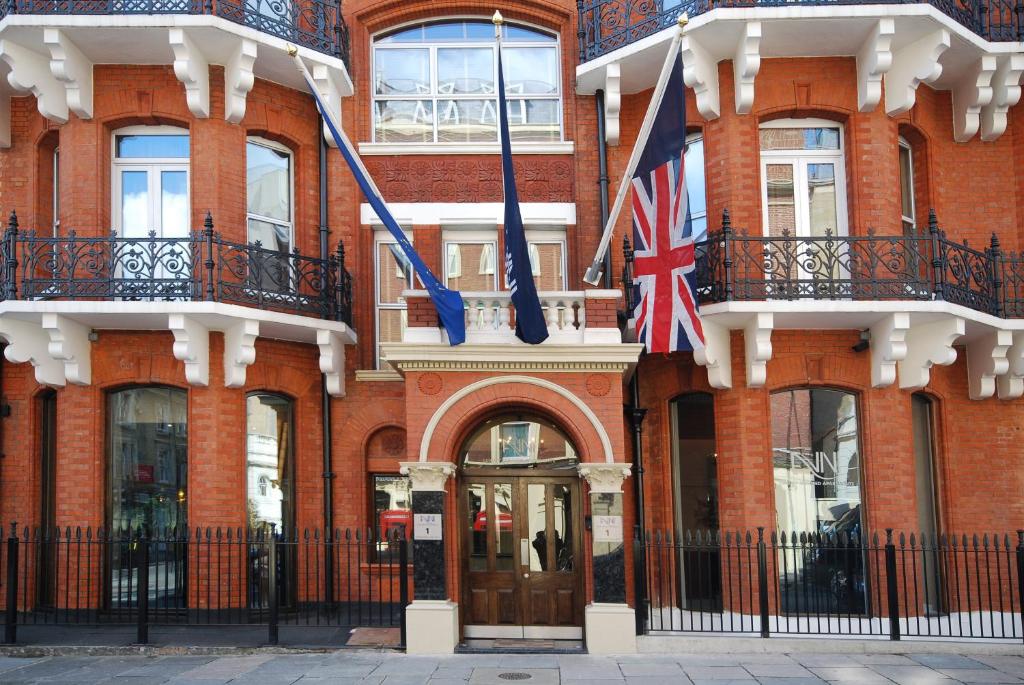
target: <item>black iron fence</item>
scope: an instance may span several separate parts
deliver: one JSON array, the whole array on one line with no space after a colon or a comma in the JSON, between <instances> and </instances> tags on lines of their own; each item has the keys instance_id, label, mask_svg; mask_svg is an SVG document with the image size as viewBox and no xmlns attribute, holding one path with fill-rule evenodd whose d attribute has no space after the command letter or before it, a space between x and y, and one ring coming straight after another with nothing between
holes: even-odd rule
<instances>
[{"instance_id":1,"label":"black iron fence","mask_svg":"<svg viewBox=\"0 0 1024 685\"><path fill-rule=\"evenodd\" d=\"M216 16L230 21L343 60L348 64L349 52L349 31L342 15L341 0L301 0L297 2L254 0L0 0L0 19L7 15L165 15L171 14Z\"/></svg>"},{"instance_id":2,"label":"black iron fence","mask_svg":"<svg viewBox=\"0 0 1024 685\"><path fill-rule=\"evenodd\" d=\"M398 535L375 537L372 531L275 530L271 528L198 528L181 531L133 532L86 528L20 529L13 525L0 554L5 617L5 643L16 643L19 625L86 626L135 626L139 643L148 643L150 626L266 626L268 643L278 644L280 627L323 628L383 627L397 629L398 645L405 645L405 607L409 602L409 542Z\"/></svg>"},{"instance_id":3,"label":"black iron fence","mask_svg":"<svg viewBox=\"0 0 1024 685\"><path fill-rule=\"evenodd\" d=\"M1024 318L1024 256L1003 251L995 234L983 250L950 240L931 213L926 230L898 236L867 235L841 236L752 235L732 227L726 211L720 228L695 245L696 275L699 300L701 304L729 301L795 300L942 300L1004 318ZM622 278L627 292L627 311L632 312L636 304L637 292L633 284L633 250L624 239L625 266Z\"/></svg>"},{"instance_id":4,"label":"black iron fence","mask_svg":"<svg viewBox=\"0 0 1024 685\"><path fill-rule=\"evenodd\" d=\"M768 7L900 4L929 4L982 37L992 41L1024 41L1024 0L970 0L963 2L952 0L577 0L579 57L581 64L658 32L675 24L679 16L685 12L692 17L720 8L745 8Z\"/></svg>"},{"instance_id":5,"label":"black iron fence","mask_svg":"<svg viewBox=\"0 0 1024 685\"><path fill-rule=\"evenodd\" d=\"M853 534L766 533L761 528L756 532L706 531L634 535L638 633L747 633L763 635L837 635L900 638L975 638L1023 640L1024 530L1012 535L895 535L890 528L881 541L877 533L868 538Z\"/></svg>"},{"instance_id":6,"label":"black iron fence","mask_svg":"<svg viewBox=\"0 0 1024 685\"><path fill-rule=\"evenodd\" d=\"M3 238L0 277L2 299L45 300L216 301L281 311L351 323L351 277L346 268L344 247L341 241L326 259L301 255L296 248L291 253L268 249L257 243L242 244L225 240L215 229L208 213L203 229L184 237L157 237L153 231L147 237L126 237L113 234L97 237L78 236L73 230L62 236L41 235L31 231L20 231L16 215L12 213Z\"/></svg>"}]
</instances>

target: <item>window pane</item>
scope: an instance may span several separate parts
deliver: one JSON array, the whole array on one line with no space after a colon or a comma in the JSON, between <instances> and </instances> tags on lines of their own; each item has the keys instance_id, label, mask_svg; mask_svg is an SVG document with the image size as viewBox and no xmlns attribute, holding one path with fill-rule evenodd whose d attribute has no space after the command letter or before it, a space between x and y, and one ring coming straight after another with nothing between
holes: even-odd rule
<instances>
[{"instance_id":1,"label":"window pane","mask_svg":"<svg viewBox=\"0 0 1024 685\"><path fill-rule=\"evenodd\" d=\"M466 509L468 517L469 559L469 571L488 571L488 562L486 516L486 484L471 484L466 489L467 504Z\"/></svg>"},{"instance_id":2,"label":"window pane","mask_svg":"<svg viewBox=\"0 0 1024 685\"><path fill-rule=\"evenodd\" d=\"M571 489L565 485L553 485L554 497L553 501L554 513L554 530L555 558L556 562L555 571L572 571L574 566L573 551L573 528L574 512Z\"/></svg>"},{"instance_id":3,"label":"window pane","mask_svg":"<svg viewBox=\"0 0 1024 685\"><path fill-rule=\"evenodd\" d=\"M382 304L396 304L405 302L401 296L403 291L411 288L411 266L396 243L378 243L378 302Z\"/></svg>"},{"instance_id":4,"label":"window pane","mask_svg":"<svg viewBox=\"0 0 1024 685\"><path fill-rule=\"evenodd\" d=\"M380 142L433 142L433 103L429 100L407 101L384 100L375 102L375 141Z\"/></svg>"},{"instance_id":5,"label":"window pane","mask_svg":"<svg viewBox=\"0 0 1024 685\"><path fill-rule=\"evenodd\" d=\"M439 100L438 105L438 142L492 142L497 140L497 124L496 101L488 100Z\"/></svg>"},{"instance_id":6,"label":"window pane","mask_svg":"<svg viewBox=\"0 0 1024 685\"><path fill-rule=\"evenodd\" d=\"M117 135L116 140L116 157L121 158L189 158L189 135Z\"/></svg>"},{"instance_id":7,"label":"window pane","mask_svg":"<svg viewBox=\"0 0 1024 685\"><path fill-rule=\"evenodd\" d=\"M431 89L429 49L386 49L376 50L374 54L375 74L375 93L380 94L429 94Z\"/></svg>"},{"instance_id":8,"label":"window pane","mask_svg":"<svg viewBox=\"0 0 1024 685\"><path fill-rule=\"evenodd\" d=\"M395 542L399 540L410 540L412 536L411 485L408 477L397 475L382 475L376 474L372 476L375 536L377 550L377 561L382 562L397 561L400 551Z\"/></svg>"},{"instance_id":9,"label":"window pane","mask_svg":"<svg viewBox=\"0 0 1024 685\"><path fill-rule=\"evenodd\" d=\"M445 250L446 260L445 269L446 283L449 288L467 291L492 291L496 289L496 243L447 243Z\"/></svg>"},{"instance_id":10,"label":"window pane","mask_svg":"<svg viewBox=\"0 0 1024 685\"><path fill-rule=\"evenodd\" d=\"M494 77L494 50L488 48L441 48L437 49L438 94L474 94L478 93L489 94L495 92Z\"/></svg>"},{"instance_id":11,"label":"window pane","mask_svg":"<svg viewBox=\"0 0 1024 685\"><path fill-rule=\"evenodd\" d=\"M378 316L379 327L378 332L378 337L380 342L401 342L406 325L407 310L403 309L378 309Z\"/></svg>"},{"instance_id":12,"label":"window pane","mask_svg":"<svg viewBox=\"0 0 1024 685\"><path fill-rule=\"evenodd\" d=\"M189 232L189 213L187 193L187 175L185 171L161 171L161 236L166 237L187 237Z\"/></svg>"},{"instance_id":13,"label":"window pane","mask_svg":"<svg viewBox=\"0 0 1024 685\"><path fill-rule=\"evenodd\" d=\"M901 195L902 213L904 217L912 222L915 218L914 214L913 195L912 168L911 153L910 149L901 145L899 149L900 177Z\"/></svg>"},{"instance_id":14,"label":"window pane","mask_svg":"<svg viewBox=\"0 0 1024 685\"><path fill-rule=\"evenodd\" d=\"M258 243L265 249L287 253L291 251L289 227L281 225L254 219L249 219L248 224L248 243Z\"/></svg>"},{"instance_id":15,"label":"window pane","mask_svg":"<svg viewBox=\"0 0 1024 685\"><path fill-rule=\"evenodd\" d=\"M528 563L531 571L548 571L548 549L549 543L547 526L546 485L542 483L528 483L527 488L527 497L528 537L530 541Z\"/></svg>"},{"instance_id":16,"label":"window pane","mask_svg":"<svg viewBox=\"0 0 1024 685\"><path fill-rule=\"evenodd\" d=\"M121 234L126 237L143 237L154 227L150 225L148 175L147 171L121 171Z\"/></svg>"},{"instance_id":17,"label":"window pane","mask_svg":"<svg viewBox=\"0 0 1024 685\"><path fill-rule=\"evenodd\" d=\"M247 397L247 445L246 470L248 494L247 498L248 524L254 527L271 524L278 530L292 527L294 523L292 444L294 439L290 401L276 395L260 394Z\"/></svg>"},{"instance_id":18,"label":"window pane","mask_svg":"<svg viewBox=\"0 0 1024 685\"><path fill-rule=\"evenodd\" d=\"M577 459L575 449L563 431L548 420L527 415L506 415L493 418L481 424L463 444L461 452L465 466L519 466L532 463L553 462L560 462L564 465L574 465Z\"/></svg>"},{"instance_id":19,"label":"window pane","mask_svg":"<svg viewBox=\"0 0 1024 685\"><path fill-rule=\"evenodd\" d=\"M529 250L535 285L537 291L556 291L565 289L564 283L562 243L530 243Z\"/></svg>"},{"instance_id":20,"label":"window pane","mask_svg":"<svg viewBox=\"0 0 1024 685\"><path fill-rule=\"evenodd\" d=\"M706 213L706 197L704 155L703 138L691 139L687 144L684 156L685 180L687 187L687 193L690 215L702 215Z\"/></svg>"},{"instance_id":21,"label":"window pane","mask_svg":"<svg viewBox=\"0 0 1024 685\"><path fill-rule=\"evenodd\" d=\"M796 216L794 186L794 167L790 164L767 164L766 169L766 175L769 235L778 236L785 234L794 235L796 231Z\"/></svg>"},{"instance_id":22,"label":"window pane","mask_svg":"<svg viewBox=\"0 0 1024 685\"><path fill-rule=\"evenodd\" d=\"M250 142L247 146L247 208L250 213L286 222L291 222L290 173L290 155L286 152Z\"/></svg>"},{"instance_id":23,"label":"window pane","mask_svg":"<svg viewBox=\"0 0 1024 685\"><path fill-rule=\"evenodd\" d=\"M503 36L506 41L552 42L556 42L556 38L550 34L520 26L505 24L503 27ZM490 35L493 39L493 26Z\"/></svg>"},{"instance_id":24,"label":"window pane","mask_svg":"<svg viewBox=\"0 0 1024 685\"><path fill-rule=\"evenodd\" d=\"M504 71L506 93L510 95L517 94L553 94L557 93L558 75L557 51L553 48L541 48L523 47L519 48L505 47L502 51L502 63Z\"/></svg>"},{"instance_id":25,"label":"window pane","mask_svg":"<svg viewBox=\"0 0 1024 685\"><path fill-rule=\"evenodd\" d=\"M511 140L530 141L555 141L559 140L558 111L558 101L553 99L537 100L521 100L511 99L506 102L508 107L509 131Z\"/></svg>"},{"instance_id":26,"label":"window pane","mask_svg":"<svg viewBox=\"0 0 1024 685\"><path fill-rule=\"evenodd\" d=\"M760 128L760 142L762 150L839 150L839 128Z\"/></svg>"},{"instance_id":27,"label":"window pane","mask_svg":"<svg viewBox=\"0 0 1024 685\"><path fill-rule=\"evenodd\" d=\"M513 531L513 520L512 516L513 504L513 486L509 483L494 483L493 488L494 505L493 510L493 519L496 523L495 532L495 571L510 571L514 568Z\"/></svg>"},{"instance_id":28,"label":"window pane","mask_svg":"<svg viewBox=\"0 0 1024 685\"><path fill-rule=\"evenodd\" d=\"M814 236L837 235L836 194L835 169L833 164L812 164L807 164L810 225L810 235Z\"/></svg>"}]
</instances>

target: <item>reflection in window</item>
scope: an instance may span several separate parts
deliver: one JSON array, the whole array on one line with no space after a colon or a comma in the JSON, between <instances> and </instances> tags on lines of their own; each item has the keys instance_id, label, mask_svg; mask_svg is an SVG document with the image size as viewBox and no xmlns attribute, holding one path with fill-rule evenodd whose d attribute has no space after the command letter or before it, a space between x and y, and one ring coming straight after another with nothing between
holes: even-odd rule
<instances>
[{"instance_id":1,"label":"reflection in window","mask_svg":"<svg viewBox=\"0 0 1024 685\"><path fill-rule=\"evenodd\" d=\"M446 284L449 288L466 291L492 291L496 289L496 242L448 242L445 247L446 263Z\"/></svg>"},{"instance_id":2,"label":"reflection in window","mask_svg":"<svg viewBox=\"0 0 1024 685\"><path fill-rule=\"evenodd\" d=\"M483 423L465 442L461 452L465 466L529 466L541 463L551 467L573 466L577 460L577 451L562 430L546 419L532 415L506 414L491 419Z\"/></svg>"},{"instance_id":3,"label":"reflection in window","mask_svg":"<svg viewBox=\"0 0 1024 685\"><path fill-rule=\"evenodd\" d=\"M387 342L401 342L407 322L407 305L401 292L413 288L413 272L411 264L396 243L390 239L376 241L375 251L376 265L376 278L377 350L378 368L387 368L387 363L380 360L380 344ZM407 236L412 240L413 236L407 231Z\"/></svg>"},{"instance_id":4,"label":"reflection in window","mask_svg":"<svg viewBox=\"0 0 1024 685\"><path fill-rule=\"evenodd\" d=\"M373 490L373 514L374 536L376 543L376 560L382 563L398 560L400 550L394 542L398 540L411 540L413 527L411 504L411 483L408 477L399 475L371 474Z\"/></svg>"},{"instance_id":5,"label":"reflection in window","mask_svg":"<svg viewBox=\"0 0 1024 685\"><path fill-rule=\"evenodd\" d=\"M292 459L293 447L292 411L290 399L275 395L258 393L247 397L247 435L246 466L248 489L247 507L249 525L255 527L270 525L279 530L294 526L293 467Z\"/></svg>"},{"instance_id":6,"label":"reflection in window","mask_svg":"<svg viewBox=\"0 0 1024 685\"><path fill-rule=\"evenodd\" d=\"M904 138L900 137L898 146L899 160L902 224L904 233L913 233L916 225L914 198L913 159L911 146Z\"/></svg>"},{"instance_id":7,"label":"reflection in window","mask_svg":"<svg viewBox=\"0 0 1024 685\"><path fill-rule=\"evenodd\" d=\"M707 232L707 218L705 172L703 134L699 133L687 135L684 157L684 171L690 217L693 236L695 243L705 239Z\"/></svg>"}]
</instances>

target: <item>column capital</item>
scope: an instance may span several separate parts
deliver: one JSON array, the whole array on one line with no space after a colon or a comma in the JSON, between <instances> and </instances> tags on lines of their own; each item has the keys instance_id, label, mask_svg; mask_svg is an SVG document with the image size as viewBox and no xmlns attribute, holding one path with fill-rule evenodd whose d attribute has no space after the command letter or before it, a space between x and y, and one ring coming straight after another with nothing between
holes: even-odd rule
<instances>
[{"instance_id":1,"label":"column capital","mask_svg":"<svg viewBox=\"0 0 1024 685\"><path fill-rule=\"evenodd\" d=\"M580 476L587 481L591 493L621 493L623 480L630 476L632 464L628 463L581 463L577 467Z\"/></svg>"},{"instance_id":2,"label":"column capital","mask_svg":"<svg viewBox=\"0 0 1024 685\"><path fill-rule=\"evenodd\" d=\"M444 492L446 481L456 473L456 464L449 462L400 462L400 474L410 476L412 491L429 492Z\"/></svg>"}]
</instances>

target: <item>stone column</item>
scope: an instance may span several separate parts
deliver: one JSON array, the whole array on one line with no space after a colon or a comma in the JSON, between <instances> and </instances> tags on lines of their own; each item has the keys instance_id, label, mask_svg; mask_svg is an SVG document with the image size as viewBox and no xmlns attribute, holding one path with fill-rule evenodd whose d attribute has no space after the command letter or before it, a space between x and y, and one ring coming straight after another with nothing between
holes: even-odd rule
<instances>
[{"instance_id":1,"label":"stone column","mask_svg":"<svg viewBox=\"0 0 1024 685\"><path fill-rule=\"evenodd\" d=\"M446 541L453 538L453 522L444 520L446 482L455 474L456 465L449 462L402 462L400 473L410 476L413 519L413 553L412 557L414 589L413 602L406 608L407 654L438 654L453 653L458 641L458 606L448 596L446 566Z\"/></svg>"},{"instance_id":2,"label":"stone column","mask_svg":"<svg viewBox=\"0 0 1024 685\"><path fill-rule=\"evenodd\" d=\"M623 522L623 504L622 483L630 474L632 464L616 463L585 463L578 466L579 475L588 483L591 509L592 533L592 559L594 599L585 609L585 636L588 652L592 654L619 654L636 652L635 613L626 603L626 537Z\"/></svg>"}]
</instances>

